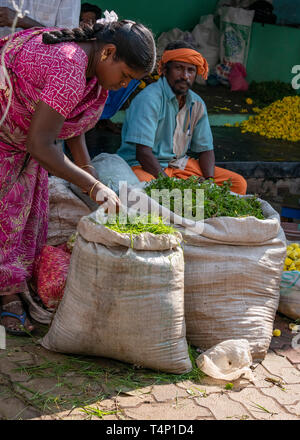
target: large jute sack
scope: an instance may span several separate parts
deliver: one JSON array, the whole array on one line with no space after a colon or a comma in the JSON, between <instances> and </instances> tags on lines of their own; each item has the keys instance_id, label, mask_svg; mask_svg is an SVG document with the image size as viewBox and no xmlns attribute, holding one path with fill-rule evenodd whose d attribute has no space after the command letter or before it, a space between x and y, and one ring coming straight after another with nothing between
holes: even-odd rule
<instances>
[{"instance_id":1,"label":"large jute sack","mask_svg":"<svg viewBox=\"0 0 300 440\"><path fill-rule=\"evenodd\" d=\"M49 179L49 217L48 228L47 245L56 246L66 242L72 234L76 231L77 225L81 217L89 214L91 210L78 196L71 191L70 184L66 181L52 175Z\"/></svg>"},{"instance_id":2,"label":"large jute sack","mask_svg":"<svg viewBox=\"0 0 300 440\"><path fill-rule=\"evenodd\" d=\"M90 220L92 216L83 217L78 224L78 236L73 251L64 295L48 332L41 342L46 349L66 353L93 355L111 358L148 368L178 374L187 373L192 367L188 352L184 315L184 266L183 253L180 245L181 235L157 234L146 233L132 237L128 234L120 234Z\"/></svg>"},{"instance_id":3,"label":"large jute sack","mask_svg":"<svg viewBox=\"0 0 300 440\"><path fill-rule=\"evenodd\" d=\"M273 324L278 305L281 276L286 252L286 245L285 236L280 226L280 219L277 213L266 201L260 200L265 220L260 220L252 216L243 218L222 217L206 219L202 233L190 235L181 227L179 229L183 235L184 245L185 275L185 313L187 333L187 341L202 349L207 349L225 340L232 339L248 339L253 359L259 361L265 357L272 337Z\"/></svg>"}]
</instances>

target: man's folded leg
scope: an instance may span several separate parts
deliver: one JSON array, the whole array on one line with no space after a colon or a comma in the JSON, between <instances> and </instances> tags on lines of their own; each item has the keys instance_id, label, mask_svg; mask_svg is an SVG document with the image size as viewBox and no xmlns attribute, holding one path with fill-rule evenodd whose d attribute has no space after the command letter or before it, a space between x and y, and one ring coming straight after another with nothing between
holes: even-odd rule
<instances>
[{"instance_id":1,"label":"man's folded leg","mask_svg":"<svg viewBox=\"0 0 300 440\"><path fill-rule=\"evenodd\" d=\"M246 194L247 187L247 183L245 179L240 175L236 173L226 169L218 167L215 167L215 174L214 178L217 185L222 185L225 180L231 179L232 182L231 191L242 195ZM186 166L184 170L167 168L165 171L171 177L186 179L194 175L199 177L203 177L203 175L198 160L190 158L188 161ZM172 169L172 173L170 172Z\"/></svg>"},{"instance_id":2,"label":"man's folded leg","mask_svg":"<svg viewBox=\"0 0 300 440\"><path fill-rule=\"evenodd\" d=\"M222 185L225 180L231 179L232 184L231 191L242 195L246 194L247 187L247 183L245 179L240 175L236 173L226 169L218 167L215 167L215 176L214 178L217 185ZM184 170L169 167L164 169L165 173L170 177L174 177L179 178L186 179L194 175L198 177L203 177L203 175L198 160L190 158L188 161L186 166ZM141 166L133 166L132 169L140 181L146 181L148 182L156 178L155 177L143 170Z\"/></svg>"}]
</instances>

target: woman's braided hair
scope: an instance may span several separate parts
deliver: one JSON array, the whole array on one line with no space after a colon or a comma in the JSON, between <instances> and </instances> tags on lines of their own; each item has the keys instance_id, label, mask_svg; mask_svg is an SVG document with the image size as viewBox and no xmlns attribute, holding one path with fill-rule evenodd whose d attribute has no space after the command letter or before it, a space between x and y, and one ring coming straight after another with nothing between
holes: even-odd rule
<instances>
[{"instance_id":1,"label":"woman's braided hair","mask_svg":"<svg viewBox=\"0 0 300 440\"><path fill-rule=\"evenodd\" d=\"M55 44L63 42L84 42L92 40L96 40L101 44L114 44L116 47L116 58L123 61L131 68L141 70L148 73L152 72L155 66L156 58L156 50L155 43L152 32L142 24L133 22L128 20L122 20L109 23L97 23L93 26L85 25L81 28L69 29L59 29L52 31L43 32L43 43L48 44Z\"/></svg>"}]
</instances>

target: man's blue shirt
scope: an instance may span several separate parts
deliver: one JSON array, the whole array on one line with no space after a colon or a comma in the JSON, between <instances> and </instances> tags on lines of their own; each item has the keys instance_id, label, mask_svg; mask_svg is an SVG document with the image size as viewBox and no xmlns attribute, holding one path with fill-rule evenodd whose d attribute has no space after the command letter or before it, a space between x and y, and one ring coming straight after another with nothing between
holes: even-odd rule
<instances>
[{"instance_id":1,"label":"man's blue shirt","mask_svg":"<svg viewBox=\"0 0 300 440\"><path fill-rule=\"evenodd\" d=\"M179 111L179 106L175 95L168 83L166 78L162 77L155 83L150 84L136 96L127 110L122 130L122 141L121 146L117 152L130 166L141 165L136 159L136 145L139 144L150 147L163 168L167 167L169 161L175 157L173 150L173 137L176 126L176 117ZM203 114L196 124L192 134L189 150L196 153L213 149L213 140L205 103L197 94L189 90L186 96L186 105L188 109L197 101L201 103L203 107Z\"/></svg>"}]
</instances>

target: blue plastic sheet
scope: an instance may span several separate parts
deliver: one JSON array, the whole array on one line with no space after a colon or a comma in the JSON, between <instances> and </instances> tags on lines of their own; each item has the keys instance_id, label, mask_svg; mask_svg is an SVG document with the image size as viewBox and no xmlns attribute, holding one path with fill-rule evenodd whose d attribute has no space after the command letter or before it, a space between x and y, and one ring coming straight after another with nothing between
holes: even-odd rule
<instances>
[{"instance_id":1,"label":"blue plastic sheet","mask_svg":"<svg viewBox=\"0 0 300 440\"><path fill-rule=\"evenodd\" d=\"M138 86L140 82L139 80L133 79L126 88L122 88L116 91L109 91L109 95L106 102L103 112L100 119L109 119L116 114L119 109L121 108L124 103Z\"/></svg>"}]
</instances>

